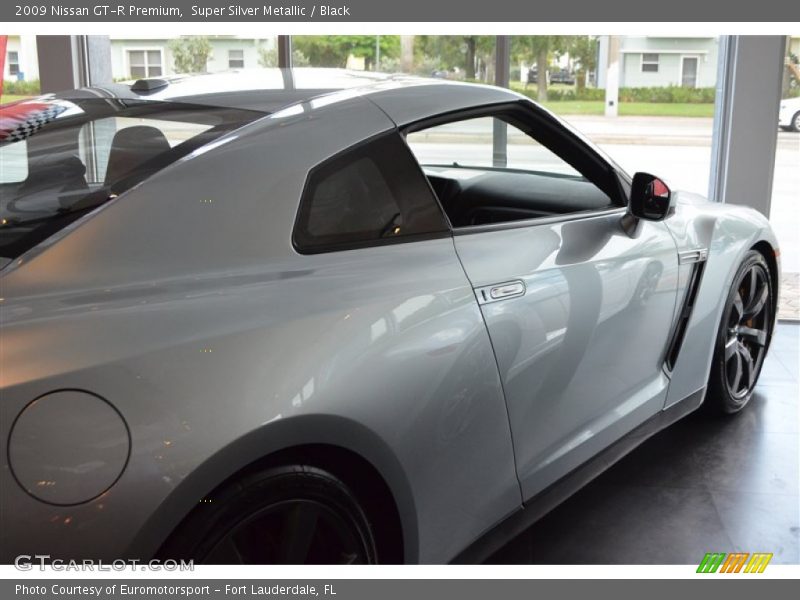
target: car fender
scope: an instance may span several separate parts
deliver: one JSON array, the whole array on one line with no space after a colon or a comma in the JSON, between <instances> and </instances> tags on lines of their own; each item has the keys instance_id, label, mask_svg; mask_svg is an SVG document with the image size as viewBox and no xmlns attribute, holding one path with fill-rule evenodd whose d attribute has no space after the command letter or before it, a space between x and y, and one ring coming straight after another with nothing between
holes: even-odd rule
<instances>
[{"instance_id":1,"label":"car fender","mask_svg":"<svg viewBox=\"0 0 800 600\"><path fill-rule=\"evenodd\" d=\"M707 256L697 294L679 354L672 370L670 387L665 404L666 408L706 386L714 351L714 345L727 294L734 276L746 253L760 242L765 242L775 250L778 248L776 239L766 218L755 210L746 207L708 202L701 197L683 192L676 192L676 213L665 221L673 235L679 252L706 249ZM681 266L681 288L685 289L693 264L685 264ZM680 294L677 302L685 302L685 294Z\"/></svg>"},{"instance_id":2,"label":"car fender","mask_svg":"<svg viewBox=\"0 0 800 600\"><path fill-rule=\"evenodd\" d=\"M221 449L195 468L163 501L141 528L125 553L126 557L136 558L153 556L177 526L197 505L201 499L208 498L221 482L225 482L250 465L277 452L304 445L321 444L336 446L355 453L375 467L389 487L399 512L404 542L404 561L412 564L419 560L416 511L411 487L399 462L387 444L371 429L351 419L328 414L311 414L276 420L253 430Z\"/></svg>"}]
</instances>

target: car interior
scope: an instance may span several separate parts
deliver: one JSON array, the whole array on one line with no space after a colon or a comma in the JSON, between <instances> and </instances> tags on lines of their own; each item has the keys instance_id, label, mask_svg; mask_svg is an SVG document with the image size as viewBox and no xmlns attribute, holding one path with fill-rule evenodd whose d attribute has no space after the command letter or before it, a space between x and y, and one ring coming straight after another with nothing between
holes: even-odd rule
<instances>
[{"instance_id":1,"label":"car interior","mask_svg":"<svg viewBox=\"0 0 800 600\"><path fill-rule=\"evenodd\" d=\"M462 227L546 217L570 213L607 208L612 206L610 198L592 183L586 180L549 173L520 172L505 170L425 166L424 171L453 227ZM458 171L467 171L467 177Z\"/></svg>"},{"instance_id":2,"label":"car interior","mask_svg":"<svg viewBox=\"0 0 800 600\"><path fill-rule=\"evenodd\" d=\"M418 125L406 131L406 139L453 227L457 228L548 217L613 208L625 205L625 195L618 175L579 141L565 142L563 132L557 132L547 118L521 119L514 113L497 112L491 115L476 115ZM493 137L498 121L507 129L500 139L500 157L498 161L498 140Z\"/></svg>"}]
</instances>

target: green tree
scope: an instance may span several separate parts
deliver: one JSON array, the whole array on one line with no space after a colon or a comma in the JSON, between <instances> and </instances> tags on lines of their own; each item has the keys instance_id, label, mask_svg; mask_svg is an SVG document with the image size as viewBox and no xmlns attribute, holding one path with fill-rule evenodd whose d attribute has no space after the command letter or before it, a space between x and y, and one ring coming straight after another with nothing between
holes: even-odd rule
<instances>
[{"instance_id":1,"label":"green tree","mask_svg":"<svg viewBox=\"0 0 800 600\"><path fill-rule=\"evenodd\" d=\"M208 38L200 36L188 36L172 40L169 45L173 56L173 62L175 71L179 73L198 73L205 72L207 68L207 63L212 53L212 49Z\"/></svg>"},{"instance_id":2,"label":"green tree","mask_svg":"<svg viewBox=\"0 0 800 600\"><path fill-rule=\"evenodd\" d=\"M547 72L549 68L551 58L553 53L563 53L565 49L566 36L513 36L512 41L512 56L518 60L524 60L529 63L535 62L537 69L537 95L539 102L547 101Z\"/></svg>"},{"instance_id":3,"label":"green tree","mask_svg":"<svg viewBox=\"0 0 800 600\"><path fill-rule=\"evenodd\" d=\"M491 60L494 50L494 36L433 36L416 36L415 52L420 54L418 62L429 65L435 65L435 70L444 70L451 71L455 68L463 70L465 79L475 79L477 74L477 67L481 64L488 64Z\"/></svg>"},{"instance_id":4,"label":"green tree","mask_svg":"<svg viewBox=\"0 0 800 600\"><path fill-rule=\"evenodd\" d=\"M569 36L565 44L566 50L577 65L576 72L576 87L579 92L585 88L588 74L597 68L598 48L598 40L590 36Z\"/></svg>"},{"instance_id":5,"label":"green tree","mask_svg":"<svg viewBox=\"0 0 800 600\"><path fill-rule=\"evenodd\" d=\"M270 68L278 67L278 52L277 48L268 48L262 45L258 47L258 63L261 67ZM309 60L304 54L295 48L292 49L292 67L302 67L309 66Z\"/></svg>"},{"instance_id":6,"label":"green tree","mask_svg":"<svg viewBox=\"0 0 800 600\"><path fill-rule=\"evenodd\" d=\"M293 47L306 56L310 64L316 67L345 67L350 55L365 59L365 68L374 70L376 59L376 41L380 49L381 58L394 59L399 58L400 48L400 36L377 36L362 35L360 36L292 36Z\"/></svg>"}]
</instances>

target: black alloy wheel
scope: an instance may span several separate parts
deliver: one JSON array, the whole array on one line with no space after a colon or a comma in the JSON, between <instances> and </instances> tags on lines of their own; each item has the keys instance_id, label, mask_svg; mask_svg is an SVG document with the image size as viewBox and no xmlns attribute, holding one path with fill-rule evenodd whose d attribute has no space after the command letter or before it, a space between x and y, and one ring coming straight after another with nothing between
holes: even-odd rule
<instances>
[{"instance_id":1,"label":"black alloy wheel","mask_svg":"<svg viewBox=\"0 0 800 600\"><path fill-rule=\"evenodd\" d=\"M368 564L377 562L376 546L369 521L352 492L335 476L318 468L302 465L269 468L248 476L215 494L186 520L159 554L172 558L192 558L199 563L214 564Z\"/></svg>"},{"instance_id":2,"label":"black alloy wheel","mask_svg":"<svg viewBox=\"0 0 800 600\"><path fill-rule=\"evenodd\" d=\"M773 323L773 292L769 268L763 256L758 251L750 251L737 272L727 299L718 336L709 384L709 394L705 402L713 411L729 414L740 411L750 400L761 370L771 336Z\"/></svg>"}]
</instances>

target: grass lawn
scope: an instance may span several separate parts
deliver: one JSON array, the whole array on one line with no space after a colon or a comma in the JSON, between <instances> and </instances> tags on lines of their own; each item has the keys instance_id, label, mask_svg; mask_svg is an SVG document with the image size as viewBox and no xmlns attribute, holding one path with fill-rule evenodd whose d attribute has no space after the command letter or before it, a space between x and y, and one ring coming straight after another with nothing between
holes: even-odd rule
<instances>
[{"instance_id":1,"label":"grass lawn","mask_svg":"<svg viewBox=\"0 0 800 600\"><path fill-rule=\"evenodd\" d=\"M676 117L714 117L714 104L684 103L670 103L624 102L619 104L619 115L624 116L653 116ZM604 101L555 101L543 103L548 109L559 115L604 115Z\"/></svg>"},{"instance_id":2,"label":"grass lawn","mask_svg":"<svg viewBox=\"0 0 800 600\"><path fill-rule=\"evenodd\" d=\"M32 96L22 95L17 95L7 94L3 93L0 97L0 104L5 104L28 98Z\"/></svg>"},{"instance_id":3,"label":"grass lawn","mask_svg":"<svg viewBox=\"0 0 800 600\"><path fill-rule=\"evenodd\" d=\"M576 101L554 101L542 103L544 106L553 112L560 115L603 115L604 111L604 103L601 101Z\"/></svg>"}]
</instances>

